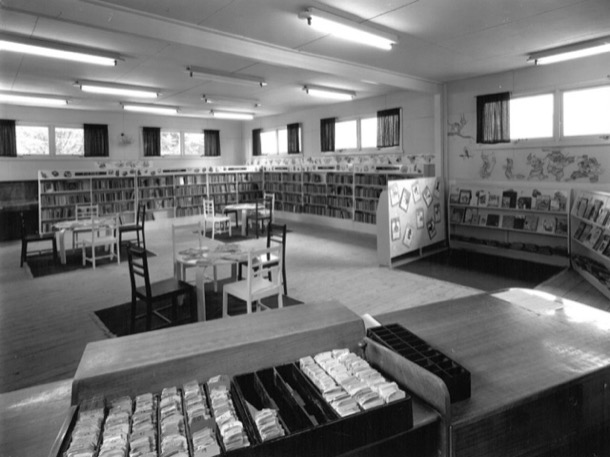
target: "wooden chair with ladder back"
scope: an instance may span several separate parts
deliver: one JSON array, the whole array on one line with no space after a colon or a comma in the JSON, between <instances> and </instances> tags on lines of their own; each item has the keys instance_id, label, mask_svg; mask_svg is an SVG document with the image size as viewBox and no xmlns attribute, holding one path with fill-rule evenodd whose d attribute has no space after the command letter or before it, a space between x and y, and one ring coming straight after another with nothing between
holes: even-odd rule
<instances>
[{"instance_id":1,"label":"wooden chair with ladder back","mask_svg":"<svg viewBox=\"0 0 610 457\"><path fill-rule=\"evenodd\" d=\"M122 240L123 234L128 233L135 232L136 235L137 245L146 248L145 237L146 203L139 202L136 214L136 218L135 222L131 223L124 223L122 216L120 216L119 237L119 244L122 245L123 239ZM140 234L142 240L140 243Z\"/></svg>"},{"instance_id":2,"label":"wooden chair with ladder back","mask_svg":"<svg viewBox=\"0 0 610 457\"><path fill-rule=\"evenodd\" d=\"M24 262L27 262L28 245L31 243L50 242L52 243L53 259L54 263L58 263L58 253L55 233L40 233L37 231L28 233L24 214L21 211L20 215L21 245L21 252L20 267L23 267Z\"/></svg>"},{"instance_id":3,"label":"wooden chair with ladder back","mask_svg":"<svg viewBox=\"0 0 610 457\"><path fill-rule=\"evenodd\" d=\"M152 283L150 277L147 252L144 248L130 244L127 248L131 289L130 332L134 334L137 319L145 318L146 322L145 327L146 331L151 330L153 315L164 321L165 326L177 325L182 322L179 320L179 298L183 300L182 307L188 303L189 309L189 321L193 322L197 321L197 313L195 288L189 284L173 277L153 282ZM137 306L139 300L146 304L146 310L143 314L137 315ZM171 317L163 314L166 309L171 309ZM171 305L166 304L171 300ZM155 305L160 305L156 309Z\"/></svg>"}]
</instances>

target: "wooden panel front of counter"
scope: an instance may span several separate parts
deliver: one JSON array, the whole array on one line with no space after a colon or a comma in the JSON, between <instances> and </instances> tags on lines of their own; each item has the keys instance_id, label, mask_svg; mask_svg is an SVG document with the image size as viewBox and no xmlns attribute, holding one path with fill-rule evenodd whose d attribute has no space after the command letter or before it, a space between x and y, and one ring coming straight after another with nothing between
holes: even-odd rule
<instances>
[{"instance_id":1,"label":"wooden panel front of counter","mask_svg":"<svg viewBox=\"0 0 610 457\"><path fill-rule=\"evenodd\" d=\"M376 317L382 324L399 323L451 357L471 372L472 398L452 404L452 455L459 457L502 456L592 455L585 447L589 446L596 451L607 446L607 435L610 425L610 397L606 386L610 383L610 314L581 304L566 304L556 310L540 312L484 294L391 313Z\"/></svg>"},{"instance_id":2,"label":"wooden panel front of counter","mask_svg":"<svg viewBox=\"0 0 610 457\"><path fill-rule=\"evenodd\" d=\"M133 396L142 392L159 391L164 387L184 383L194 379L205 380L220 373L233 375L293 361L300 357L332 348L343 347L355 349L364 336L364 326L360 317L336 301L306 304L188 325L87 344L75 376L72 394L72 404L77 404L88 398L102 394L109 398L120 395Z\"/></svg>"}]
</instances>

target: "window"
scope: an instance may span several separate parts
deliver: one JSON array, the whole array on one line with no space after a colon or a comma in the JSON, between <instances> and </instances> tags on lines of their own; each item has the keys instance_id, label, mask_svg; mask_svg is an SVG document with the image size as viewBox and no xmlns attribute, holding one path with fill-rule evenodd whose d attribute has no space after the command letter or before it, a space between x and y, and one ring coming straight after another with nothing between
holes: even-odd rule
<instances>
[{"instance_id":1,"label":"window","mask_svg":"<svg viewBox=\"0 0 610 457\"><path fill-rule=\"evenodd\" d=\"M84 132L83 128L71 128L57 127L55 130L55 154L65 156L84 156Z\"/></svg>"},{"instance_id":2,"label":"window","mask_svg":"<svg viewBox=\"0 0 610 457\"><path fill-rule=\"evenodd\" d=\"M377 148L377 118L375 117L361 119L361 148Z\"/></svg>"},{"instance_id":3,"label":"window","mask_svg":"<svg viewBox=\"0 0 610 457\"><path fill-rule=\"evenodd\" d=\"M338 121L335 125L335 151L347 150L352 149L357 149L358 145L358 124L357 120L351 120L347 121Z\"/></svg>"},{"instance_id":4,"label":"window","mask_svg":"<svg viewBox=\"0 0 610 457\"><path fill-rule=\"evenodd\" d=\"M262 155L266 155L289 154L289 134L287 126L275 129L261 131L260 135L261 147L261 151ZM297 153L297 146L301 144L301 127L298 125L298 141L295 145L295 153Z\"/></svg>"},{"instance_id":5,"label":"window","mask_svg":"<svg viewBox=\"0 0 610 457\"><path fill-rule=\"evenodd\" d=\"M610 134L610 86L599 87L568 91L563 92L562 104L563 110L563 136L576 136L593 135Z\"/></svg>"},{"instance_id":6,"label":"window","mask_svg":"<svg viewBox=\"0 0 610 457\"><path fill-rule=\"evenodd\" d=\"M39 155L50 156L49 137L49 127L45 126L34 126L16 125L17 156Z\"/></svg>"},{"instance_id":7,"label":"window","mask_svg":"<svg viewBox=\"0 0 610 457\"><path fill-rule=\"evenodd\" d=\"M553 94L544 94L540 95L514 98L510 99L510 136L511 140L543 138L553 138L553 109L554 99Z\"/></svg>"},{"instance_id":8,"label":"window","mask_svg":"<svg viewBox=\"0 0 610 457\"><path fill-rule=\"evenodd\" d=\"M204 133L198 133L184 132L184 155L193 155L204 156Z\"/></svg>"},{"instance_id":9,"label":"window","mask_svg":"<svg viewBox=\"0 0 610 457\"><path fill-rule=\"evenodd\" d=\"M265 131L261 132L261 147L263 155L267 155L278 154L278 149L277 130L272 130L270 131Z\"/></svg>"},{"instance_id":10,"label":"window","mask_svg":"<svg viewBox=\"0 0 610 457\"><path fill-rule=\"evenodd\" d=\"M181 135L179 131L167 131L161 130L161 156L176 155L181 155Z\"/></svg>"}]
</instances>

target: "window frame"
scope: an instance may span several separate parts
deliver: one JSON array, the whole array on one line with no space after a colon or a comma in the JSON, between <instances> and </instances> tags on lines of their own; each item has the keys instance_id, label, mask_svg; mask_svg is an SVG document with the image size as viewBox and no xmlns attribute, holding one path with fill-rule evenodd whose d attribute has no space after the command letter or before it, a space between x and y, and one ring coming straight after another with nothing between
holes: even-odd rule
<instances>
[{"instance_id":1,"label":"window frame","mask_svg":"<svg viewBox=\"0 0 610 457\"><path fill-rule=\"evenodd\" d=\"M559 107L558 120L558 135L559 141L567 143L595 143L602 142L603 144L607 144L607 140L610 139L610 131L602 133L579 135L572 135L566 136L564 130L564 96L566 92L571 92L591 90L605 87L610 91L610 84L606 83L604 84L586 85L570 87L565 87L557 90L556 103Z\"/></svg>"},{"instance_id":2,"label":"window frame","mask_svg":"<svg viewBox=\"0 0 610 457\"><path fill-rule=\"evenodd\" d=\"M269 128L261 128L261 155L256 157L292 157L303 156L303 129L302 124L299 123L299 144L301 149L299 153L288 154L288 124L277 127ZM265 153L263 146L263 142L262 137L265 133L269 133L271 132L275 132L275 139L276 151L273 153ZM285 132L286 136L285 144L286 146L286 151L280 153L280 147L281 143L280 138L280 132Z\"/></svg>"},{"instance_id":3,"label":"window frame","mask_svg":"<svg viewBox=\"0 0 610 457\"><path fill-rule=\"evenodd\" d=\"M336 133L335 136L335 151L331 153L325 153L326 155L334 153L335 154L377 154L402 153L403 149L404 134L403 123L403 116L400 117L400 131L399 146L385 147L386 148L374 146L364 147L362 145L362 120L375 119L375 125L377 118L377 112L365 114L357 116L340 117L336 119L336 124L343 122L356 120L357 128L357 148L337 149L336 146ZM375 137L377 136L377 132L375 132Z\"/></svg>"},{"instance_id":4,"label":"window frame","mask_svg":"<svg viewBox=\"0 0 610 457\"><path fill-rule=\"evenodd\" d=\"M19 150L17 150L17 156L12 158L15 159L56 160L64 160L85 159L89 158L84 156L84 143L83 146L83 154L78 155L64 154L58 154L56 148L56 129L82 129L84 134L84 128L83 124L47 124L38 122L26 121L16 121L16 128L21 127L37 127L46 128L48 132L48 154L19 154ZM98 159L100 158L93 157L93 159Z\"/></svg>"},{"instance_id":5,"label":"window frame","mask_svg":"<svg viewBox=\"0 0 610 457\"><path fill-rule=\"evenodd\" d=\"M205 134L203 130L190 129L182 130L171 128L165 128L161 127L160 132L162 137L163 133L171 132L175 132L179 133L180 141L180 149L179 154L169 154L161 155L155 158L155 160L159 159L163 160L164 159L176 160L177 159L188 159L203 158L205 153L199 154L186 154L185 139L186 135L191 134L201 134L203 137L203 142L202 147L205 152ZM221 156L205 156L206 159L215 159Z\"/></svg>"},{"instance_id":6,"label":"window frame","mask_svg":"<svg viewBox=\"0 0 610 457\"><path fill-rule=\"evenodd\" d=\"M555 91L547 91L549 90L532 93L521 93L513 96L512 93L510 103L514 100L550 95L552 98L551 135L543 137L523 138L512 138L512 127L511 130L510 144L523 143L543 143L557 139L557 121L556 123L557 115L557 99ZM512 108L511 110L511 118L512 116Z\"/></svg>"}]
</instances>

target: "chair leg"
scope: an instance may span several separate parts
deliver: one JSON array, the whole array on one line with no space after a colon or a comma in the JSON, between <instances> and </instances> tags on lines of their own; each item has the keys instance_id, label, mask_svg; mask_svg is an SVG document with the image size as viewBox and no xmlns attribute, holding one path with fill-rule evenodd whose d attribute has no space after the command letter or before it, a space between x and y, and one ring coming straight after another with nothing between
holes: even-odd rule
<instances>
[{"instance_id":1,"label":"chair leg","mask_svg":"<svg viewBox=\"0 0 610 457\"><path fill-rule=\"evenodd\" d=\"M216 266L213 266L213 276L214 292L217 293L218 291L217 271L217 270Z\"/></svg>"},{"instance_id":2,"label":"chair leg","mask_svg":"<svg viewBox=\"0 0 610 457\"><path fill-rule=\"evenodd\" d=\"M116 247L116 251L117 263L120 264L120 243L117 242Z\"/></svg>"},{"instance_id":3,"label":"chair leg","mask_svg":"<svg viewBox=\"0 0 610 457\"><path fill-rule=\"evenodd\" d=\"M288 296L287 291L287 286L286 273L284 265L284 263L283 262L282 269L282 279L284 291L284 295Z\"/></svg>"},{"instance_id":4,"label":"chair leg","mask_svg":"<svg viewBox=\"0 0 610 457\"><path fill-rule=\"evenodd\" d=\"M283 308L283 295L280 293L278 293L278 309L281 308Z\"/></svg>"},{"instance_id":5,"label":"chair leg","mask_svg":"<svg viewBox=\"0 0 610 457\"><path fill-rule=\"evenodd\" d=\"M52 240L53 256L54 264L58 264L58 254L56 238L54 237Z\"/></svg>"},{"instance_id":6,"label":"chair leg","mask_svg":"<svg viewBox=\"0 0 610 457\"><path fill-rule=\"evenodd\" d=\"M172 299L172 324L170 325L178 325L178 301L177 296L173 296Z\"/></svg>"},{"instance_id":7,"label":"chair leg","mask_svg":"<svg viewBox=\"0 0 610 457\"><path fill-rule=\"evenodd\" d=\"M81 248L82 252L82 265L85 266L86 264L86 256L85 245L83 244Z\"/></svg>"},{"instance_id":8,"label":"chair leg","mask_svg":"<svg viewBox=\"0 0 610 457\"><path fill-rule=\"evenodd\" d=\"M196 292L193 288L188 295L188 297L190 305L190 312L191 322L197 322L198 320L197 303Z\"/></svg>"},{"instance_id":9,"label":"chair leg","mask_svg":"<svg viewBox=\"0 0 610 457\"><path fill-rule=\"evenodd\" d=\"M22 239L21 258L20 263L20 267L23 267L24 262L26 261L27 251L27 241L24 239Z\"/></svg>"},{"instance_id":10,"label":"chair leg","mask_svg":"<svg viewBox=\"0 0 610 457\"><path fill-rule=\"evenodd\" d=\"M228 316L228 292L225 290L223 290L223 294L222 311L222 316L223 318Z\"/></svg>"},{"instance_id":11,"label":"chair leg","mask_svg":"<svg viewBox=\"0 0 610 457\"><path fill-rule=\"evenodd\" d=\"M152 322L152 316L153 312L152 307L152 301L148 300L146 302L146 330L149 331L151 330Z\"/></svg>"},{"instance_id":12,"label":"chair leg","mask_svg":"<svg viewBox=\"0 0 610 457\"><path fill-rule=\"evenodd\" d=\"M247 308L247 314L251 314L252 312L252 300L249 298L250 299L246 300Z\"/></svg>"},{"instance_id":13,"label":"chair leg","mask_svg":"<svg viewBox=\"0 0 610 457\"><path fill-rule=\"evenodd\" d=\"M137 303L137 299L136 297L132 297L130 323L130 334L131 334L135 333L136 313Z\"/></svg>"}]
</instances>

